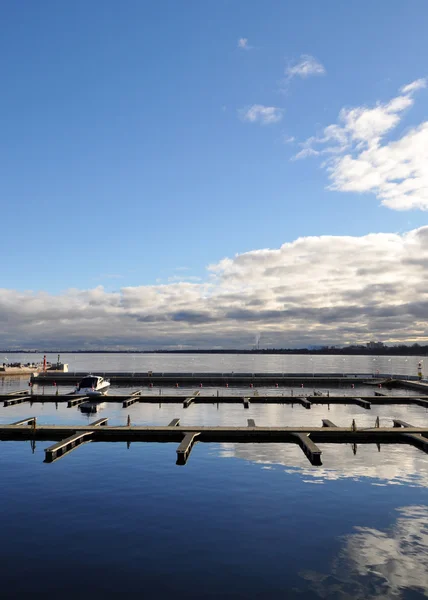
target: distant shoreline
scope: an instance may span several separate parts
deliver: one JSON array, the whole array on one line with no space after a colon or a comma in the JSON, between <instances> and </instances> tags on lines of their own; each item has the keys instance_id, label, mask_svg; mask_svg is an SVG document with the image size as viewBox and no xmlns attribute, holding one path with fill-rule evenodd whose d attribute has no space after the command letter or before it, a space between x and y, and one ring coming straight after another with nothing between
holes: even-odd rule
<instances>
[{"instance_id":1,"label":"distant shoreline","mask_svg":"<svg viewBox=\"0 0 428 600\"><path fill-rule=\"evenodd\" d=\"M0 354L108 354L218 354L253 355L327 355L386 356L428 356L428 346L409 347L403 346L393 346L373 349L365 348L345 348L299 349L254 349L250 350L234 349L214 349L182 350L64 350L66 349L58 350L24 350L20 349L16 350L0 350Z\"/></svg>"}]
</instances>

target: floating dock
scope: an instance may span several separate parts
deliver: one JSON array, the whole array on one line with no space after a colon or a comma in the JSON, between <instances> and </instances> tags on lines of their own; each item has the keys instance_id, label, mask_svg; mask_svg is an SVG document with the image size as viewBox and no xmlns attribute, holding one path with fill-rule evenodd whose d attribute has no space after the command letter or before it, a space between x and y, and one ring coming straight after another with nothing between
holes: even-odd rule
<instances>
[{"instance_id":1,"label":"floating dock","mask_svg":"<svg viewBox=\"0 0 428 600\"><path fill-rule=\"evenodd\" d=\"M367 385L367 375L324 374L242 373L136 373L102 374L117 384L137 384L160 388L147 393L140 389L127 393L98 396L76 396L72 394L59 394L59 385L78 382L86 374L54 373L46 372L35 376L34 381L43 385L56 385L56 394L35 393L35 389L15 391L0 397L5 407L26 403L66 403L69 408L90 404L121 403L124 409L139 403L176 404L187 410L198 404L224 405L239 404L246 410L252 405L287 404L309 410L315 405L349 404L367 411L373 406L398 404L417 405L428 409L428 384L422 381L406 380L396 377L381 381L373 379L373 393L369 396L358 393L358 386ZM101 419L88 425L39 425L35 416L6 425L0 425L0 440L30 440L33 448L36 440L53 441L53 445L45 449L45 462L54 462L83 444L95 442L125 442L129 445L133 442L162 442L177 443L177 464L185 464L197 443L289 443L298 444L312 465L321 465L322 452L318 443L351 444L355 454L358 443L367 444L408 444L428 453L428 427L415 427L403 421L392 420L393 426L381 428L377 417L374 427L357 428L354 419L350 427L341 427L324 418L321 427L267 427L257 425L254 419L247 419L247 427L182 426L178 417L165 426L133 426L129 414L126 426L112 427L107 425L107 419ZM171 393L168 387L191 386L197 387L193 393ZM414 395L387 392L390 387L411 389ZM334 388L344 387L352 391L352 395L333 393ZM234 394L229 388L248 386L245 394L241 389ZM300 386L298 395L286 387ZM218 387L204 392L204 387Z\"/></svg>"},{"instance_id":2,"label":"floating dock","mask_svg":"<svg viewBox=\"0 0 428 600\"><path fill-rule=\"evenodd\" d=\"M351 427L340 427L329 421L325 420L322 427L274 427L256 426L254 420L248 420L248 427L179 426L179 419L174 419L168 426L131 426L129 418L127 426L107 427L107 419L101 419L87 426L53 425L37 425L36 418L32 417L9 425L0 425L0 440L29 440L33 442L37 440L59 440L59 442L45 449L45 462L52 462L65 455L83 443L90 442L164 442L178 443L177 454L177 464L185 464L195 443L297 443L313 465L321 465L322 450L316 444L323 443L354 444L361 443L390 444L399 443L412 445L428 453L428 427L415 427L398 420L393 420L393 427L379 427L379 420L375 421L375 427L358 429L354 420Z\"/></svg>"},{"instance_id":3,"label":"floating dock","mask_svg":"<svg viewBox=\"0 0 428 600\"><path fill-rule=\"evenodd\" d=\"M278 385L282 387L306 384L321 386L330 386L347 384L367 384L368 381L394 385L396 380L401 380L403 376L393 375L386 376L382 375L335 373L266 373L239 373L231 372L219 373L201 372L195 373L177 372L144 372L138 373L116 372L97 372L98 375L110 380L112 385L135 385L171 387L180 386L230 386L235 387L244 385L258 387ZM48 371L32 374L31 383L42 385L50 385L54 382L58 385L76 385L83 377L87 376L87 372L61 372Z\"/></svg>"},{"instance_id":4,"label":"floating dock","mask_svg":"<svg viewBox=\"0 0 428 600\"><path fill-rule=\"evenodd\" d=\"M243 396L238 394L212 395L203 395L199 389L190 396L181 394L168 394L161 390L161 394L144 395L141 389L128 394L97 396L75 396L68 394L38 394L26 392L20 392L16 394L0 395L0 399L5 407L26 403L66 403L69 408L81 405L86 402L99 403L122 403L123 409L137 403L156 404L182 404L183 408L187 408L195 404L242 404L244 408L250 408L250 404L283 404L300 405L309 410L314 405L352 404L369 411L372 405L386 405L399 404L416 405L428 408L428 398L419 396L391 394L374 392L373 396L328 394L318 395L291 395L287 393L267 395L260 390L252 390L252 395Z\"/></svg>"}]
</instances>

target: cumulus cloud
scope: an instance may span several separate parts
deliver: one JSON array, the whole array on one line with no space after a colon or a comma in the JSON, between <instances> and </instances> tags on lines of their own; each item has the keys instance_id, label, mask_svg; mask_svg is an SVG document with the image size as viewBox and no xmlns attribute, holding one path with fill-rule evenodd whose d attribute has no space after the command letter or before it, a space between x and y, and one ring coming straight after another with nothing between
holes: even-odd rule
<instances>
[{"instance_id":1,"label":"cumulus cloud","mask_svg":"<svg viewBox=\"0 0 428 600\"><path fill-rule=\"evenodd\" d=\"M245 50L250 50L251 48L248 43L248 38L240 38L238 41L238 48Z\"/></svg>"},{"instance_id":2,"label":"cumulus cloud","mask_svg":"<svg viewBox=\"0 0 428 600\"><path fill-rule=\"evenodd\" d=\"M400 122L406 110L414 104L413 94L426 87L426 79L419 79L402 87L400 95L385 103L379 103L373 107L359 107L341 110L337 124L331 124L324 129L321 135L311 137L301 144L301 149L293 158L298 159L314 156L324 155L326 159L323 165L327 170L331 181L330 189L339 191L374 193L383 205L395 210L404 210L415 209L428 210L428 120L408 130L396 140L385 140L385 136L391 132Z\"/></svg>"},{"instance_id":3,"label":"cumulus cloud","mask_svg":"<svg viewBox=\"0 0 428 600\"><path fill-rule=\"evenodd\" d=\"M364 341L374 337L387 342L427 341L428 293L425 282L428 274L428 226L402 234L370 234L362 237L326 236L300 238L277 249L256 250L225 259L208 267L206 282L174 281L165 284L128 287L110 293L101 286L90 290L71 289L58 295L0 289L0 338L4 347L26 346L65 347L134 347L151 348L183 346L191 347L247 347L253 345L255 332L261 333L265 345L296 347L312 344L329 344Z\"/></svg>"},{"instance_id":4,"label":"cumulus cloud","mask_svg":"<svg viewBox=\"0 0 428 600\"><path fill-rule=\"evenodd\" d=\"M240 110L239 114L242 120L247 121L253 123L258 123L265 125L280 122L283 116L283 110L277 107L267 106L256 104L251 106Z\"/></svg>"},{"instance_id":5,"label":"cumulus cloud","mask_svg":"<svg viewBox=\"0 0 428 600\"><path fill-rule=\"evenodd\" d=\"M317 59L310 55L301 55L300 59L296 62L288 65L288 66L285 70L286 75L289 80L295 77L306 78L310 76L324 75L326 72L325 68Z\"/></svg>"}]
</instances>

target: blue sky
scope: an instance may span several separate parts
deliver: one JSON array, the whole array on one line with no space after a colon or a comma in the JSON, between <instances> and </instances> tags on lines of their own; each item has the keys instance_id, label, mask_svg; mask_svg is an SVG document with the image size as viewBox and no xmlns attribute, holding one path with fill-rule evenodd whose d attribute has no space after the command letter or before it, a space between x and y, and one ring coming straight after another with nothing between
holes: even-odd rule
<instances>
[{"instance_id":1,"label":"blue sky","mask_svg":"<svg viewBox=\"0 0 428 600\"><path fill-rule=\"evenodd\" d=\"M180 284L198 285L197 302L189 298L187 307L199 315L204 299L215 295L209 285L218 279L220 261L264 249L278 250L283 244L318 236L334 236L336 248L344 235L354 239L372 233L402 236L427 224L426 172L422 172L413 200L401 192L391 192L393 176L384 181L384 152L394 155L387 165L408 161L389 143L401 140L420 166L425 131L417 138L409 134L427 120L426 20L428 8L425 2L371 2L197 1L119 2L105 1L61 3L46 0L41 2L2 3L0 24L1 96L0 188L2 227L0 246L3 259L0 285L7 293L4 315L19 297L39 326L31 340L45 339L47 317L38 313L40 306L71 305L70 287L91 298L89 304L125 306L124 294L118 302L116 294L157 293L159 284L168 287L167 298L181 296ZM211 343L212 315L181 319L179 306L172 321L194 326L192 332L165 328L168 345L189 334L193 344ZM133 323L156 323L142 298L125 313ZM345 155L359 160L368 147L371 153L370 175L360 173L361 162L350 165L340 162ZM27 341L18 331L16 314L0 332L4 340ZM225 344L239 338L242 323L229 316L219 330L231 329ZM368 132L354 136L367 111L381 105L381 114L368 115ZM275 342L276 324L263 320L256 326ZM68 331L59 327L65 316L51 317L49 327L68 340ZM326 249L326 261L340 271L341 257ZM253 305L272 311L271 299L252 298ZM224 295L231 275L220 268ZM329 124L341 127L330 137L324 133ZM159 341L141 325L138 334ZM368 324L366 334L382 334L381 330ZM424 337L424 324L409 339ZM418 82L407 94L399 90L412 82ZM313 339L333 340L335 333L317 336ZM400 177L404 183L414 179L413 174ZM288 280L285 273L279 277L285 286ZM235 280L232 294L240 294ZM332 308L330 299L322 308ZM132 335L122 343L132 344Z\"/></svg>"}]
</instances>

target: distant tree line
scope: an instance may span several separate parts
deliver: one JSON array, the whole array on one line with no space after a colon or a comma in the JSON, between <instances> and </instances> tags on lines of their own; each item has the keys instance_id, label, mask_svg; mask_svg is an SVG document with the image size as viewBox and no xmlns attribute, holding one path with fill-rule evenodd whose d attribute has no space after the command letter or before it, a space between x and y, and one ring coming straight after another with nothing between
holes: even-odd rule
<instances>
[{"instance_id":1,"label":"distant tree line","mask_svg":"<svg viewBox=\"0 0 428 600\"><path fill-rule=\"evenodd\" d=\"M139 350L135 349L121 350L71 350L21 349L14 349L0 350L0 353L37 353L41 354L50 353L61 354L80 353L85 354L98 353L113 354L111 353L130 354L146 354L150 353L167 354L235 354L268 355L306 354L315 355L371 355L378 356L382 355L393 356L407 356L412 355L419 356L424 355L428 356L428 345L422 345L415 343L411 345L403 344L399 345L371 348L364 346L355 346L336 347L328 346L316 348L303 348L227 349L197 349L193 350L177 349Z\"/></svg>"}]
</instances>

